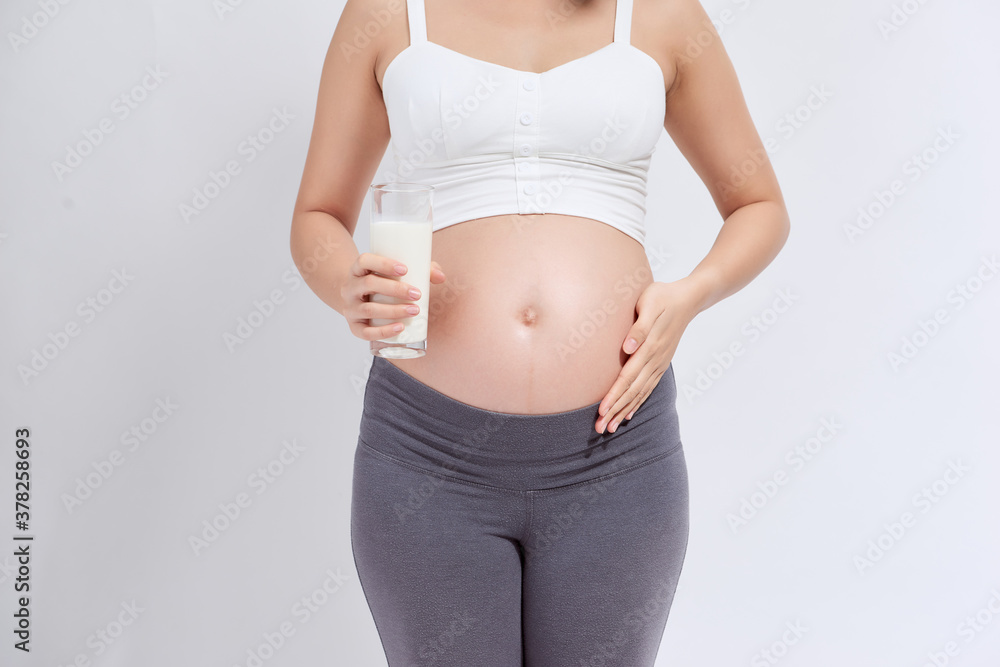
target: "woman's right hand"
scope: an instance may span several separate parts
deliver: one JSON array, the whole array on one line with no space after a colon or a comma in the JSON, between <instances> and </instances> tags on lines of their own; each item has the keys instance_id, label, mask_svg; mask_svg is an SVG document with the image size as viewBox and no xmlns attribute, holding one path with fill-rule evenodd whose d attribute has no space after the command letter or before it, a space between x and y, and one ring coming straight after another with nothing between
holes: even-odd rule
<instances>
[{"instance_id":1,"label":"woman's right hand","mask_svg":"<svg viewBox=\"0 0 1000 667\"><path fill-rule=\"evenodd\" d=\"M342 286L340 292L345 305L343 313L353 335L367 341L379 340L393 336L403 329L400 323L391 323L381 326L371 326L370 319L377 318L400 320L418 314L419 310L414 302L420 298L419 290L411 295L408 290L417 288L404 281L386 277L406 275L406 267L394 259L364 251L351 266L348 280ZM436 261L431 261L431 284L438 284L445 281L444 273ZM372 302L369 296L376 293L396 298L406 303L392 304ZM418 309L411 313L408 308ZM401 271L396 266L403 266Z\"/></svg>"}]
</instances>

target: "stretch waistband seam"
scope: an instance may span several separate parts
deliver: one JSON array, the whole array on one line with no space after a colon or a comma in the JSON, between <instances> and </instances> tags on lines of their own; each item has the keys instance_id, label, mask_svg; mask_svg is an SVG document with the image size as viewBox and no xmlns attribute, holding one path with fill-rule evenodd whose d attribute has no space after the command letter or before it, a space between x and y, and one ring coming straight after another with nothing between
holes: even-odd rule
<instances>
[{"instance_id":1,"label":"stretch waistband seam","mask_svg":"<svg viewBox=\"0 0 1000 667\"><path fill-rule=\"evenodd\" d=\"M525 491L490 485L475 482L418 466L410 462L400 459L375 448L359 437L358 442L375 455L379 456L385 460L434 477L439 477L471 486L518 495L523 495Z\"/></svg>"},{"instance_id":2,"label":"stretch waistband seam","mask_svg":"<svg viewBox=\"0 0 1000 667\"><path fill-rule=\"evenodd\" d=\"M550 491L560 491L577 486L581 486L593 483L602 482L614 477L628 473L637 469L656 462L673 454L683 449L679 440L676 446L665 452L661 452L649 458L639 462L631 464L622 469L600 475L596 477L556 487L541 489L531 489L526 492L533 494L544 493Z\"/></svg>"},{"instance_id":3,"label":"stretch waistband seam","mask_svg":"<svg viewBox=\"0 0 1000 667\"><path fill-rule=\"evenodd\" d=\"M513 494L520 496L537 494L555 491L562 491L574 487L601 482L633 471L637 469L656 462L678 452L683 449L682 442L678 441L676 445L666 452L661 452L648 459L628 465L624 468L592 478L554 487L521 490L495 486L471 481L441 472L428 469L403 460L377 449L372 446L359 436L358 443L375 455L385 460L431 476L444 478L461 484Z\"/></svg>"}]
</instances>

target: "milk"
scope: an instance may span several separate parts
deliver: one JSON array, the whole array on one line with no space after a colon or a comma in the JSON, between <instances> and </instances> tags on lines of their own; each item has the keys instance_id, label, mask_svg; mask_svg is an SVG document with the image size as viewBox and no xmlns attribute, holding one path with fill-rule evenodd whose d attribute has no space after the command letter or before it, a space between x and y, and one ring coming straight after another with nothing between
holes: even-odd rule
<instances>
[{"instance_id":1,"label":"milk","mask_svg":"<svg viewBox=\"0 0 1000 667\"><path fill-rule=\"evenodd\" d=\"M407 273L401 276L395 275L387 277L415 286L422 294L415 302L421 311L416 315L397 319L371 318L371 326L380 326L399 321L404 324L404 330L398 334L381 340L388 343L404 344L427 340L428 309L430 286L431 256L433 225L432 221L408 222L382 220L370 224L370 244L372 253L399 261L407 267ZM403 300L380 294L372 294L370 301L378 303L402 303L411 301L408 297Z\"/></svg>"}]
</instances>

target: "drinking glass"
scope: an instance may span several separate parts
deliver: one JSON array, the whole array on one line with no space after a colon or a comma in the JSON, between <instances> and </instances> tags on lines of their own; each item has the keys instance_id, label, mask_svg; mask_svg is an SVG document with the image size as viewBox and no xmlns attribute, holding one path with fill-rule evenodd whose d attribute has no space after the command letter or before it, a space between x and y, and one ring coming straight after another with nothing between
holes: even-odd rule
<instances>
[{"instance_id":1,"label":"drinking glass","mask_svg":"<svg viewBox=\"0 0 1000 667\"><path fill-rule=\"evenodd\" d=\"M420 357L426 354L433 224L432 211L433 186L420 184L396 182L373 184L370 188L372 196L370 227L370 251L374 254L391 258L405 264L408 272L401 276L394 274L386 277L415 286L420 290L421 296L414 302L419 308L419 314L400 319L370 318L371 326L381 326L399 321L405 325L402 331L388 338L372 341L370 347L372 353L383 357L400 359ZM411 299L403 300L383 294L372 294L370 300L377 303L410 303Z\"/></svg>"}]
</instances>

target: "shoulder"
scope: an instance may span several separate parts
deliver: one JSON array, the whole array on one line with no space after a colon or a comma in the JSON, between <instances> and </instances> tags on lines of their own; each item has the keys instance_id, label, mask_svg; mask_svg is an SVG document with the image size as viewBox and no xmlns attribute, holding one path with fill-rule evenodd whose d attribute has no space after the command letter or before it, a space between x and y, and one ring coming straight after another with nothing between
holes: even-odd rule
<instances>
[{"instance_id":1,"label":"shoulder","mask_svg":"<svg viewBox=\"0 0 1000 667\"><path fill-rule=\"evenodd\" d=\"M387 45L408 40L407 0L346 0L333 38L336 48L347 58L359 55L364 56L365 61L373 64L381 59Z\"/></svg>"},{"instance_id":2,"label":"shoulder","mask_svg":"<svg viewBox=\"0 0 1000 667\"><path fill-rule=\"evenodd\" d=\"M694 51L701 50L718 39L718 33L704 8L698 0L633 0L631 40L632 45L647 53L658 62L664 74L665 84L668 91L676 81L681 67Z\"/></svg>"},{"instance_id":3,"label":"shoulder","mask_svg":"<svg viewBox=\"0 0 1000 667\"><path fill-rule=\"evenodd\" d=\"M692 39L695 43L718 36L717 21L712 20L699 0L633 0L633 36L648 37L669 55L683 52Z\"/></svg>"}]
</instances>

